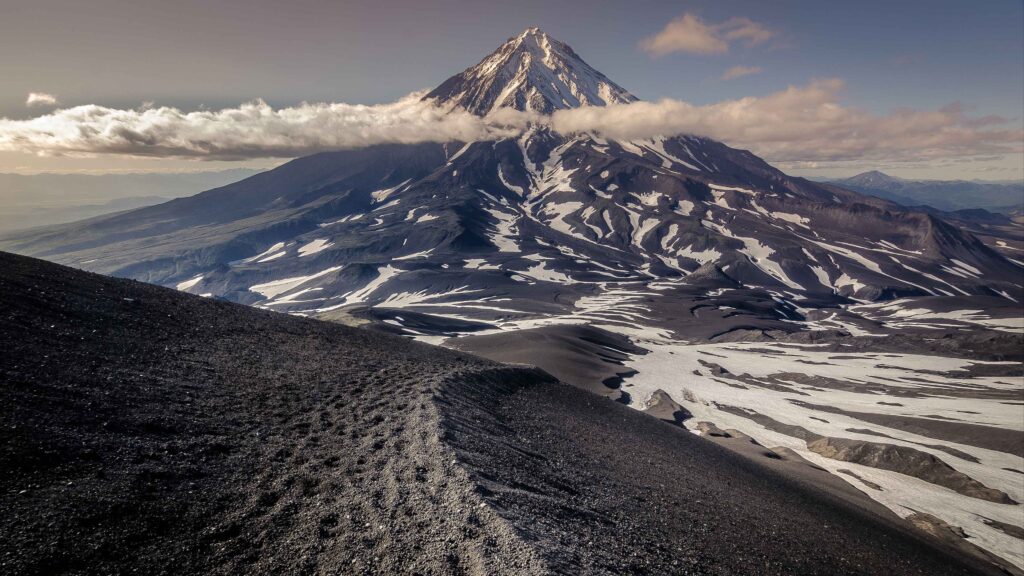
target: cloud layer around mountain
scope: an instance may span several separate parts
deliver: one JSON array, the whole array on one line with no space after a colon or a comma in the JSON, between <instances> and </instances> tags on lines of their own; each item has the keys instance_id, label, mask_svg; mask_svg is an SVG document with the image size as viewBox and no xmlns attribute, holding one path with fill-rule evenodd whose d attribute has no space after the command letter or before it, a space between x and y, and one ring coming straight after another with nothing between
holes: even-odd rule
<instances>
[{"instance_id":1,"label":"cloud layer around mountain","mask_svg":"<svg viewBox=\"0 0 1024 576\"><path fill-rule=\"evenodd\" d=\"M614 139L641 139L660 135L693 134L715 138L735 147L747 148L773 162L825 162L873 160L918 162L952 158L1019 153L1024 149L1024 131L1006 119L992 116L972 117L956 103L938 110L900 110L881 116L841 104L842 81L818 80L801 87L793 87L761 97L748 97L701 106L673 99L556 111L550 117L507 109L483 118L461 111L446 111L422 100L419 92L390 104L307 103L276 109L259 100L231 108L185 112L177 108L145 106L135 109L118 109L95 105L75 106L25 120L0 119L0 150L47 155L112 155L214 159L288 158L326 150L363 147L376 144L490 140L516 136L532 125L545 125L563 134L592 133Z\"/></svg>"},{"instance_id":2,"label":"cloud layer around mountain","mask_svg":"<svg viewBox=\"0 0 1024 576\"><path fill-rule=\"evenodd\" d=\"M137 109L118 109L95 105L76 106L26 120L0 119L0 150L21 151L44 155L115 154L138 156L195 157L211 159L241 159L261 157L292 157L324 150L360 147L383 143L415 143L427 141L469 141L504 137L516 134L516 130L503 129L484 122L467 112L449 112L420 102L421 94L413 94L394 103L378 105L356 105L341 103L304 103L297 106L275 109L260 100L221 110L185 112L177 108L145 106Z\"/></svg>"},{"instance_id":3,"label":"cloud layer around mountain","mask_svg":"<svg viewBox=\"0 0 1024 576\"><path fill-rule=\"evenodd\" d=\"M968 115L960 105L954 104L937 110L921 111L906 109L883 115L876 115L840 104L839 98L844 82L834 79L814 81L804 87L793 87L762 97L749 97L701 106L675 100L666 100L610 106L606 109L577 109L557 112L553 117L553 127L560 132L596 132L606 137L623 139L642 138L657 134L696 134L715 138L735 147L747 148L772 161L789 162L869 160L876 159L916 161L948 157L1018 153L1024 148L1024 130L1010 127L1010 120L993 116L975 118Z\"/></svg>"}]
</instances>

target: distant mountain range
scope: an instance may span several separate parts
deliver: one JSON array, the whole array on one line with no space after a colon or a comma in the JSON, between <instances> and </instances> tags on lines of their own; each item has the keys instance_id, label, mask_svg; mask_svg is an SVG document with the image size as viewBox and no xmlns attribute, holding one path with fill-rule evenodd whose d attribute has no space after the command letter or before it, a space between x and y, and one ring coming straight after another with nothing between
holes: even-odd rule
<instances>
[{"instance_id":1,"label":"distant mountain range","mask_svg":"<svg viewBox=\"0 0 1024 576\"><path fill-rule=\"evenodd\" d=\"M906 206L926 205L944 211L955 211L981 208L989 211L1007 214L1018 214L1024 211L1024 182L990 182L955 180L951 181L933 180L909 180L895 177L873 170L844 179L830 180L835 184L862 193L893 201Z\"/></svg>"},{"instance_id":2,"label":"distant mountain range","mask_svg":"<svg viewBox=\"0 0 1024 576\"><path fill-rule=\"evenodd\" d=\"M173 173L127 173L93 174L56 173L22 174L0 173L0 203L3 207L0 217L0 233L70 222L161 203L174 198L196 194L201 191L243 179L261 171L252 169L231 169L218 171Z\"/></svg>"}]
</instances>

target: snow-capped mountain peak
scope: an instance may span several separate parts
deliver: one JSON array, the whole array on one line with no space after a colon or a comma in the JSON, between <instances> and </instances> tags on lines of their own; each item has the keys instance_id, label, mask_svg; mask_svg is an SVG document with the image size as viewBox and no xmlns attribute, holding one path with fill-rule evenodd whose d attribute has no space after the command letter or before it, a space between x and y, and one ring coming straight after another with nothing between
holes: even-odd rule
<instances>
[{"instance_id":1,"label":"snow-capped mountain peak","mask_svg":"<svg viewBox=\"0 0 1024 576\"><path fill-rule=\"evenodd\" d=\"M847 182L857 184L864 186L882 186L893 183L903 182L903 179L886 174L877 170L866 171L846 179Z\"/></svg>"},{"instance_id":2,"label":"snow-capped mountain peak","mask_svg":"<svg viewBox=\"0 0 1024 576\"><path fill-rule=\"evenodd\" d=\"M539 28L533 27L510 39L479 63L448 79L424 97L445 106L460 107L479 115L484 115L497 109L506 107L520 110L549 113L555 110L588 105L634 102L637 98L582 60L568 45L549 36Z\"/></svg>"},{"instance_id":3,"label":"snow-capped mountain peak","mask_svg":"<svg viewBox=\"0 0 1024 576\"><path fill-rule=\"evenodd\" d=\"M980 296L1020 302L1020 267L969 233L930 214L912 211L835 186L789 177L756 156L704 137L680 136L618 141L591 134L563 134L535 125L518 137L483 142L376 146L309 156L238 183L166 204L6 240L15 248L97 271L128 276L281 311L317 315L355 306L411 309L481 326L510 328L514 322L543 317L607 323L606 302L628 300L678 292L677 306L651 307L649 317L617 316L621 322L655 322L663 330L684 316L704 326L708 316L688 315L690 296L736 290L734 304L760 298L771 321L758 326L788 331L856 301ZM476 65L448 80L429 96L452 108L485 115L498 108L540 111L631 101L634 97L581 60L572 49L534 27L511 39ZM749 330L749 318L737 315L736 326ZM446 320L438 332L460 331ZM843 328L839 321L818 328Z\"/></svg>"}]
</instances>

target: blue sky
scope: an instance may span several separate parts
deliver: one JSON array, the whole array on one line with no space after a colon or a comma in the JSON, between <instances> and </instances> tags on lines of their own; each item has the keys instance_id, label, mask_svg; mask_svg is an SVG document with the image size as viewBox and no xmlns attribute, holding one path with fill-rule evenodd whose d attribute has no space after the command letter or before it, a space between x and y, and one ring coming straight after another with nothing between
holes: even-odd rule
<instances>
[{"instance_id":1,"label":"blue sky","mask_svg":"<svg viewBox=\"0 0 1024 576\"><path fill-rule=\"evenodd\" d=\"M388 103L416 89L428 88L482 58L507 38L534 24L569 44L592 65L643 99L673 98L702 106L750 96L762 96L827 77L845 82L837 97L844 106L882 116L899 109L934 110L958 102L969 117L1000 116L1019 129L1024 112L1024 6L1019 0L838 3L802 1L676 2L575 2L561 1L473 2L458 0L434 2L286 2L154 2L43 0L6 0L0 35L0 117L27 119L47 111L25 106L28 92L54 94L62 107L90 104L129 108L146 101L185 109L231 107L258 97L277 107L308 101ZM746 18L772 33L771 39L754 45L732 41L726 53L673 52L656 57L639 45L685 13L713 27L734 18ZM1024 158L1017 154L961 166L907 161L885 169L901 175L1003 179L1024 177ZM0 153L0 169L92 169L160 166L162 161L118 159L38 159L8 151ZM853 172L861 166L843 164L817 169L789 164L789 172ZM723 72L738 65L761 71L724 81Z\"/></svg>"}]
</instances>

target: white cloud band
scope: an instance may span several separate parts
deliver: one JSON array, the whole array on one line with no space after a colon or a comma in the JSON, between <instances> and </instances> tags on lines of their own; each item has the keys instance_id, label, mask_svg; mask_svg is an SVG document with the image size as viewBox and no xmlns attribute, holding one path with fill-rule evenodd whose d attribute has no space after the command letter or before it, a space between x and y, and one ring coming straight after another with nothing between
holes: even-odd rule
<instances>
[{"instance_id":1,"label":"white cloud band","mask_svg":"<svg viewBox=\"0 0 1024 576\"><path fill-rule=\"evenodd\" d=\"M837 97L844 84L839 80L817 80L804 87L794 87L762 97L750 97L701 106L674 100L616 105L605 108L585 108L555 112L552 118L553 128L560 132L597 132L609 138L626 139L642 138L657 134L699 134L720 140L731 146L749 149L772 162L846 161L914 161L991 154L1020 153L1024 146L1024 130L1008 127L1008 121L999 117L970 118L958 104L932 111L901 110L888 115L880 116L840 105Z\"/></svg>"},{"instance_id":2,"label":"white cloud band","mask_svg":"<svg viewBox=\"0 0 1024 576\"><path fill-rule=\"evenodd\" d=\"M43 155L88 155L107 154L150 157L190 157L208 159L239 159L299 156L326 150L361 147L376 144L489 140L516 136L530 123L544 124L561 133L596 133L612 139L639 139L657 135L696 134L718 139L731 146L747 148L773 162L899 161L914 162L975 156L1020 153L1024 146L1024 131L997 117L971 118L957 104L935 111L901 110L888 115L875 115L840 104L841 80L823 80L760 97L750 97L697 106L677 99L562 110L548 116L504 110L483 119L462 111L450 112L420 101L421 94L413 94L395 103L370 106L339 103L302 105L276 109L260 101L217 111L184 112L173 107L148 107L124 110L92 105L68 108L26 120L0 119L0 151L18 151Z\"/></svg>"},{"instance_id":3,"label":"white cloud band","mask_svg":"<svg viewBox=\"0 0 1024 576\"><path fill-rule=\"evenodd\" d=\"M503 137L515 133L515 129L504 127L498 121L486 122L466 112L448 112L418 101L422 94L413 94L395 103L369 106L340 103L304 103L298 106L276 109L259 100L223 110L186 112L172 107L144 107L137 109L118 109L95 105L77 106L27 120L0 119L0 150L21 151L44 155L114 154L137 156L174 157L199 157L211 159L236 159L260 157L292 157L324 150L359 147L383 143L415 143L427 141L469 141Z\"/></svg>"}]
</instances>

